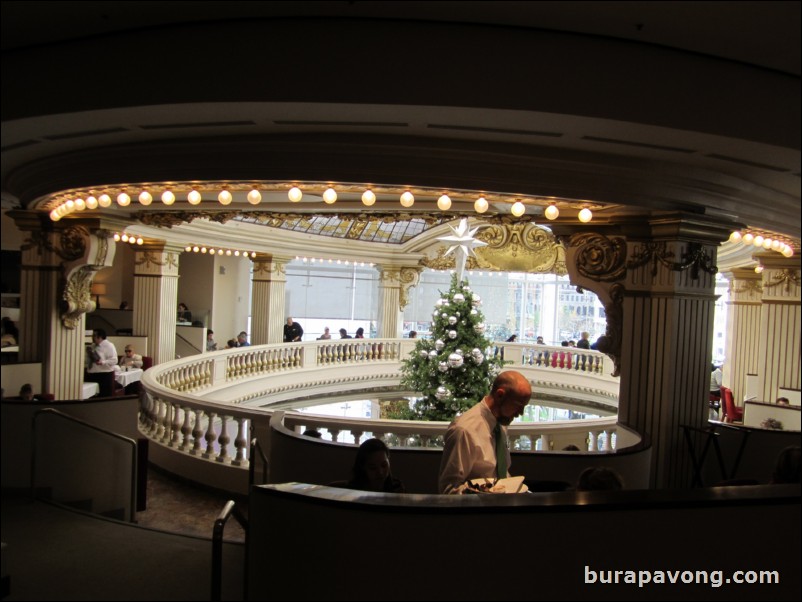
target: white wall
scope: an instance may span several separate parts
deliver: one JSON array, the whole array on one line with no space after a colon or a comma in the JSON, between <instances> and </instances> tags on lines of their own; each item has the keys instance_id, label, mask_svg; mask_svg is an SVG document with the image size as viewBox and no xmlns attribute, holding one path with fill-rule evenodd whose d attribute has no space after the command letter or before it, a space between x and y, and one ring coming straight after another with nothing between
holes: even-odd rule
<instances>
[{"instance_id":1,"label":"white wall","mask_svg":"<svg viewBox=\"0 0 802 602\"><path fill-rule=\"evenodd\" d=\"M214 261L214 271L213 275L214 289L214 294L210 317L209 326L215 333L214 337L219 349L224 348L227 340L234 337L242 330L248 331L248 318L250 314L250 281L251 261L239 257L215 256Z\"/></svg>"},{"instance_id":2,"label":"white wall","mask_svg":"<svg viewBox=\"0 0 802 602\"><path fill-rule=\"evenodd\" d=\"M106 284L106 294L100 297L100 307L104 309L118 309L120 304L124 300L129 303L129 308L133 310L134 287L135 248L128 243L109 241L116 246L113 266L99 271L94 278L93 282Z\"/></svg>"}]
</instances>

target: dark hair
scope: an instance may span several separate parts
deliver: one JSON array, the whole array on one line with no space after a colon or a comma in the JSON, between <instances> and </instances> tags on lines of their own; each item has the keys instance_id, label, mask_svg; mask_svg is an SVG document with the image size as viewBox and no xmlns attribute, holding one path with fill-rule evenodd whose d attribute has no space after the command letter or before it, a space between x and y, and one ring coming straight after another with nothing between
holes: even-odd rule
<instances>
[{"instance_id":1,"label":"dark hair","mask_svg":"<svg viewBox=\"0 0 802 602\"><path fill-rule=\"evenodd\" d=\"M623 489L623 480L614 470L604 467L591 467L586 469L580 474L577 485L577 491L610 491Z\"/></svg>"},{"instance_id":2,"label":"dark hair","mask_svg":"<svg viewBox=\"0 0 802 602\"><path fill-rule=\"evenodd\" d=\"M357 338L358 338L364 335L364 328L361 327L356 330L356 334Z\"/></svg>"},{"instance_id":3,"label":"dark hair","mask_svg":"<svg viewBox=\"0 0 802 602\"><path fill-rule=\"evenodd\" d=\"M508 342L515 342L515 341L517 338L517 334L513 334L505 341Z\"/></svg>"},{"instance_id":4,"label":"dark hair","mask_svg":"<svg viewBox=\"0 0 802 602\"><path fill-rule=\"evenodd\" d=\"M389 459L389 449L385 443L381 440L376 438L372 438L367 440L361 444L357 452L352 470L352 479L354 483L365 483L368 479L365 470L365 465L370 455L381 450Z\"/></svg>"},{"instance_id":5,"label":"dark hair","mask_svg":"<svg viewBox=\"0 0 802 602\"><path fill-rule=\"evenodd\" d=\"M322 438L322 434L315 428L307 428L303 433L304 437L305 436L316 438Z\"/></svg>"},{"instance_id":6,"label":"dark hair","mask_svg":"<svg viewBox=\"0 0 802 602\"><path fill-rule=\"evenodd\" d=\"M93 331L93 336L96 336L102 339L106 339L107 335L105 330L106 329L98 328Z\"/></svg>"},{"instance_id":7,"label":"dark hair","mask_svg":"<svg viewBox=\"0 0 802 602\"><path fill-rule=\"evenodd\" d=\"M23 384L20 390L20 396L21 396L27 393L31 393L33 392L32 385L28 383L24 384Z\"/></svg>"},{"instance_id":8,"label":"dark hair","mask_svg":"<svg viewBox=\"0 0 802 602\"><path fill-rule=\"evenodd\" d=\"M783 449L778 456L775 466L771 482L775 484L794 483L800 483L802 460L802 448L799 446L790 446Z\"/></svg>"},{"instance_id":9,"label":"dark hair","mask_svg":"<svg viewBox=\"0 0 802 602\"><path fill-rule=\"evenodd\" d=\"M418 333L414 330L410 330L408 336L410 338L416 338L417 334Z\"/></svg>"},{"instance_id":10,"label":"dark hair","mask_svg":"<svg viewBox=\"0 0 802 602\"><path fill-rule=\"evenodd\" d=\"M562 449L562 451L581 451L579 447L573 444L569 444Z\"/></svg>"}]
</instances>

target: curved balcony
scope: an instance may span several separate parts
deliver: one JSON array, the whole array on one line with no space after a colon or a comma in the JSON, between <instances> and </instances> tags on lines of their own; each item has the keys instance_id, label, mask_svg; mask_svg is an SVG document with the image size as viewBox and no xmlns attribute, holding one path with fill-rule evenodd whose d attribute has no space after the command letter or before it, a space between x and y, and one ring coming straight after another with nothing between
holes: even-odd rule
<instances>
[{"instance_id":1,"label":"curved balcony","mask_svg":"<svg viewBox=\"0 0 802 602\"><path fill-rule=\"evenodd\" d=\"M404 339L371 339L367 340L337 340L255 346L227 350L166 362L146 371L142 381L145 393L140 419L140 431L152 440L151 459L157 464L188 478L235 491L247 491L248 442L254 435L267 447L272 437L270 420L275 411L314 398L330 398L344 395L413 394L399 387L401 362L413 349L415 341ZM611 376L612 363L604 354L580 349L499 342L492 352L502 354L510 367L519 370L531 381L534 397L547 394L601 413L617 411L618 378ZM297 433L308 427L326 428L333 441L319 444L354 447L365 434L382 437L395 447L437 447L448 423L327 417L291 412L283 413L283 427ZM640 436L617 426L615 415L599 419L515 424L510 427L510 439L514 450L558 450L571 443L589 451L611 451L639 443Z\"/></svg>"}]
</instances>

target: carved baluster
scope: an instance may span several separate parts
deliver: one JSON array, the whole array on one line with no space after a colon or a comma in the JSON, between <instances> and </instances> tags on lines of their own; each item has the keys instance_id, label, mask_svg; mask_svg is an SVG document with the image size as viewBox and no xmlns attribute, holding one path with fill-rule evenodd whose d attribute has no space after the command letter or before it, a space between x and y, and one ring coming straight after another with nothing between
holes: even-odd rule
<instances>
[{"instance_id":1,"label":"carved baluster","mask_svg":"<svg viewBox=\"0 0 802 602\"><path fill-rule=\"evenodd\" d=\"M431 437L428 435L421 434L420 437L420 446L423 447L428 447L431 441Z\"/></svg>"},{"instance_id":2,"label":"carved baluster","mask_svg":"<svg viewBox=\"0 0 802 602\"><path fill-rule=\"evenodd\" d=\"M354 440L354 444L359 445L359 442L364 433L363 431L359 431L355 430L352 429L351 432Z\"/></svg>"},{"instance_id":3,"label":"carved baluster","mask_svg":"<svg viewBox=\"0 0 802 602\"><path fill-rule=\"evenodd\" d=\"M598 451L598 441L599 431L591 431L589 440L588 445L588 451Z\"/></svg>"},{"instance_id":4,"label":"carved baluster","mask_svg":"<svg viewBox=\"0 0 802 602\"><path fill-rule=\"evenodd\" d=\"M235 459L230 463L235 466L243 466L248 464L248 460L246 458L246 453L248 445L248 440L246 433L248 420L242 416L236 419L238 427L235 443L236 454Z\"/></svg>"},{"instance_id":5,"label":"carved baluster","mask_svg":"<svg viewBox=\"0 0 802 602\"><path fill-rule=\"evenodd\" d=\"M171 402L165 400L164 405L164 413L161 420L160 432L161 434L158 440L167 445L169 444L170 436L170 428L173 416L173 407Z\"/></svg>"},{"instance_id":6,"label":"carved baluster","mask_svg":"<svg viewBox=\"0 0 802 602\"><path fill-rule=\"evenodd\" d=\"M187 451L190 449L191 441L190 436L192 432L192 426L191 421L192 413L192 409L188 407L183 407L183 422L180 431L182 435L182 440L179 449L183 451Z\"/></svg>"},{"instance_id":7,"label":"carved baluster","mask_svg":"<svg viewBox=\"0 0 802 602\"><path fill-rule=\"evenodd\" d=\"M549 450L553 449L553 444L552 435L544 433L545 434L541 434L540 440L541 444L541 450Z\"/></svg>"},{"instance_id":8,"label":"carved baluster","mask_svg":"<svg viewBox=\"0 0 802 602\"><path fill-rule=\"evenodd\" d=\"M202 439L204 432L202 426L202 419L203 411L200 409L195 409L194 412L195 418L194 425L192 430L193 444L190 454L193 455L202 455Z\"/></svg>"},{"instance_id":9,"label":"carved baluster","mask_svg":"<svg viewBox=\"0 0 802 602\"><path fill-rule=\"evenodd\" d=\"M332 441L334 442L338 442L339 441L340 429L335 429L329 428L328 430L332 437Z\"/></svg>"},{"instance_id":10,"label":"carved baluster","mask_svg":"<svg viewBox=\"0 0 802 602\"><path fill-rule=\"evenodd\" d=\"M213 447L217 436L214 429L214 421L216 414L214 413L207 413L208 420L207 429L205 435L206 447L201 456L206 459L210 459L214 457L214 451Z\"/></svg>"},{"instance_id":11,"label":"carved baluster","mask_svg":"<svg viewBox=\"0 0 802 602\"><path fill-rule=\"evenodd\" d=\"M217 440L219 444L220 451L216 458L216 461L222 463L227 463L230 458L229 457L227 446L230 441L230 437L227 432L227 422L230 416L223 414L225 415L221 415L221 427L220 434Z\"/></svg>"},{"instance_id":12,"label":"carved baluster","mask_svg":"<svg viewBox=\"0 0 802 602\"><path fill-rule=\"evenodd\" d=\"M179 405L171 404L172 412L173 416L170 425L170 433L168 447L177 447L180 445L181 409Z\"/></svg>"}]
</instances>

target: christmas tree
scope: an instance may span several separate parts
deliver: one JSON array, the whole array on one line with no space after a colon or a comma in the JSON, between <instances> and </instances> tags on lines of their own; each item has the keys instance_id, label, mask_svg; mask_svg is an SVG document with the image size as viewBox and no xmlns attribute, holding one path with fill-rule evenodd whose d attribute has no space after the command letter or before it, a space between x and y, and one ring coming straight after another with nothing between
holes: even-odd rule
<instances>
[{"instance_id":1,"label":"christmas tree","mask_svg":"<svg viewBox=\"0 0 802 602\"><path fill-rule=\"evenodd\" d=\"M505 362L500 357L487 353L492 342L485 337L485 327L480 309L481 301L479 296L473 293L465 280L459 280L457 274L452 276L450 290L436 302L433 314L432 340L419 339L410 357L403 361L401 384L421 394L423 398L418 400L404 417L419 420L449 421L478 402L489 392L492 382Z\"/></svg>"}]
</instances>

